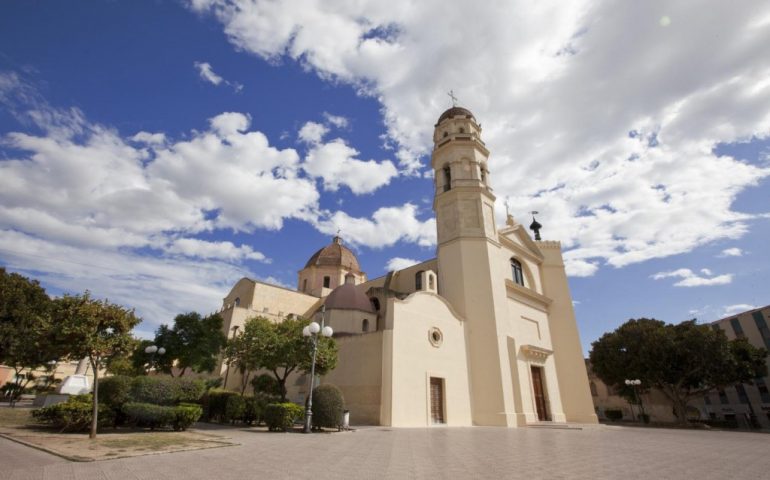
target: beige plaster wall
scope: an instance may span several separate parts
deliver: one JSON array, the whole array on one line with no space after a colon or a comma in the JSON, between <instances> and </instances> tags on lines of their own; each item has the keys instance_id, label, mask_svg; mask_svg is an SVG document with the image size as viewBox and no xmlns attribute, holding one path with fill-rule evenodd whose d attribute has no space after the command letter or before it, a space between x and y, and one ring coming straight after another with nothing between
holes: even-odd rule
<instances>
[{"instance_id":1,"label":"beige plaster wall","mask_svg":"<svg viewBox=\"0 0 770 480\"><path fill-rule=\"evenodd\" d=\"M394 314L394 327L392 331L392 368L386 370L392 381L389 400L382 403L392 405L392 417L383 419L383 423L399 427L420 427L431 426L429 391L430 376L444 379L445 419L447 426L472 426L464 323L437 294L417 292L403 300L392 299L388 309ZM429 341L429 332L432 327L439 328L444 338L439 348Z\"/></svg>"},{"instance_id":2,"label":"beige plaster wall","mask_svg":"<svg viewBox=\"0 0 770 480\"><path fill-rule=\"evenodd\" d=\"M362 328L364 319L368 320L368 332L377 331L377 313L365 312L357 310L345 310L335 309L326 312L326 324L332 327L335 333L339 333L358 334L365 333Z\"/></svg>"}]
</instances>

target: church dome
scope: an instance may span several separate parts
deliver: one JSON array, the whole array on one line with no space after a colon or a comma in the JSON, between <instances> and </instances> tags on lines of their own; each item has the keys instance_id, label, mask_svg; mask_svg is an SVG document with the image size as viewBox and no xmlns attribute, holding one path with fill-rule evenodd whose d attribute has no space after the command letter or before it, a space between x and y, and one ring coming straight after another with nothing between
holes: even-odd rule
<instances>
[{"instance_id":1,"label":"church dome","mask_svg":"<svg viewBox=\"0 0 770 480\"><path fill-rule=\"evenodd\" d=\"M353 281L352 274L346 275L346 283L335 288L325 299L324 304L327 310L336 309L356 310L374 313L373 307L368 297L356 287Z\"/></svg>"},{"instance_id":2,"label":"church dome","mask_svg":"<svg viewBox=\"0 0 770 480\"><path fill-rule=\"evenodd\" d=\"M447 119L459 116L470 118L475 122L475 118L471 112L464 108L455 106L442 113L437 122L437 125L443 121Z\"/></svg>"},{"instance_id":3,"label":"church dome","mask_svg":"<svg viewBox=\"0 0 770 480\"><path fill-rule=\"evenodd\" d=\"M356 272L360 272L360 265L354 253L349 249L343 245L339 236L335 236L332 243L320 249L312 255L304 267L307 268L314 266L341 266Z\"/></svg>"}]
</instances>

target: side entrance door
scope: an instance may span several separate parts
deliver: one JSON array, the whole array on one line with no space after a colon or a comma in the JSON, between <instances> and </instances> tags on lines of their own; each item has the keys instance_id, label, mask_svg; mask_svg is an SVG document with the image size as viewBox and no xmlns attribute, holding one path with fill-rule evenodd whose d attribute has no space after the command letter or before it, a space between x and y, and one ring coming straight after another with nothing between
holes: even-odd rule
<instances>
[{"instance_id":1,"label":"side entrance door","mask_svg":"<svg viewBox=\"0 0 770 480\"><path fill-rule=\"evenodd\" d=\"M547 421L548 419L547 404L544 390L542 368L540 367L532 366L531 368L533 388L534 389L535 401L538 418L541 421Z\"/></svg>"},{"instance_id":2,"label":"side entrance door","mask_svg":"<svg viewBox=\"0 0 770 480\"><path fill-rule=\"evenodd\" d=\"M433 424L441 424L445 423L444 414L444 390L443 379L432 377L430 379L430 400L431 420Z\"/></svg>"}]
</instances>

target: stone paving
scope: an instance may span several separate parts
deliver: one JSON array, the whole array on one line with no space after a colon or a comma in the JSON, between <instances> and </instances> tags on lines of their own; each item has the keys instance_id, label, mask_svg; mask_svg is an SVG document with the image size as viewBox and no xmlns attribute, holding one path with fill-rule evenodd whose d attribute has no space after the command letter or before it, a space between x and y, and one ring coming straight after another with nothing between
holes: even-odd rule
<instances>
[{"instance_id":1,"label":"stone paving","mask_svg":"<svg viewBox=\"0 0 770 480\"><path fill-rule=\"evenodd\" d=\"M246 429L217 429L217 433L232 437L241 446L86 463L73 463L0 438L0 480L67 480L250 479L254 478L331 479L415 479L419 478L466 479L530 478L535 479L637 479L770 479L770 434L600 426L578 430L528 428L512 429L478 427L417 429L364 428L353 432L308 435L271 433Z\"/></svg>"}]
</instances>

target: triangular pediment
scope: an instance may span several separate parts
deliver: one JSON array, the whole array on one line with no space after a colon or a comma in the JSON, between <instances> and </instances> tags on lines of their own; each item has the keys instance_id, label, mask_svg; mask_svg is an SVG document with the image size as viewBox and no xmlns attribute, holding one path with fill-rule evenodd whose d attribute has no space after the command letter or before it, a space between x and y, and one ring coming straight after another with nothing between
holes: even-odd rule
<instances>
[{"instance_id":1,"label":"triangular pediment","mask_svg":"<svg viewBox=\"0 0 770 480\"><path fill-rule=\"evenodd\" d=\"M538 263L544 259L544 257L537 244L530 236L523 225L517 223L499 231L500 242L523 253L528 254L538 260Z\"/></svg>"}]
</instances>

